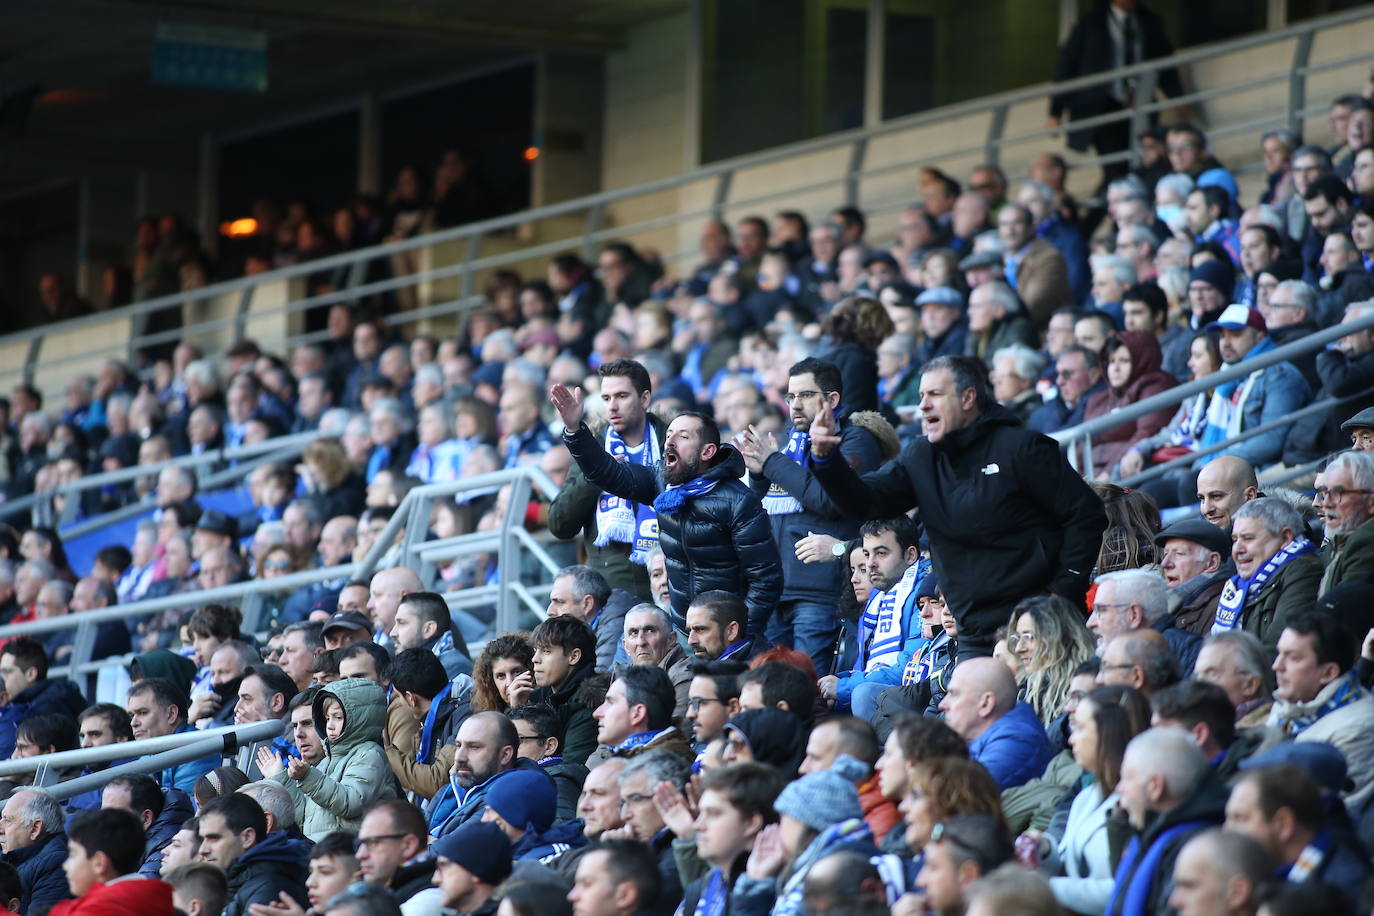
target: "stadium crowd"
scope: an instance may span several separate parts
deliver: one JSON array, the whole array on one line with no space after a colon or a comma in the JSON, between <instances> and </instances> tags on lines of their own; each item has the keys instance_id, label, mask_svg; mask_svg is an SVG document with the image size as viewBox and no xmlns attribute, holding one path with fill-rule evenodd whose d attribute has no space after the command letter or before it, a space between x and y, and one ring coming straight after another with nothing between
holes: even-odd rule
<instances>
[{"instance_id":1,"label":"stadium crowd","mask_svg":"<svg viewBox=\"0 0 1374 916\"><path fill-rule=\"evenodd\" d=\"M1098 434L1082 475L1046 434L1070 428L1374 310L1374 104L1354 93L1332 103L1328 138L1264 133L1265 191L1250 202L1194 125L1152 126L1136 139L1141 163L1105 176L1100 207L1079 204L1065 191L1065 160L1045 152L1015 187L995 165L978 166L964 181L925 167L891 246L869 239L862 211L841 206L814 224L798 211L704 226L698 266L669 277L652 252L610 243L592 264L560 254L540 279L498 273L455 339L399 338L386 319L404 300L333 305L326 340L276 355L245 339L217 357L182 342L169 356L71 381L57 410L26 385L1 405L6 496L43 493L84 519L140 505L130 544L101 543L89 568L74 569L59 532L12 517L0 531L0 624L45 620L177 595L184 606L100 624L88 651L68 628L0 643L0 757L18 759L244 723L281 721L281 738L144 772L138 756L0 781L0 911L32 916L122 913L251 916L974 914L1342 914L1374 910L1374 331L1362 331ZM450 610L444 595L499 581L495 554L443 562L425 579L392 548L374 574L270 593L254 633L237 607L200 600L198 590L362 560L415 486L534 465L560 489L512 508L512 486L462 490L436 503L422 538L446 539L520 519L558 562L545 617L516 632L493 632L495 607ZM316 432L298 463L245 468L248 497L235 505L183 466L73 495L58 488L85 475L268 440L289 432ZM1118 2L1078 24L1066 60L1100 27L1128 64L1159 23L1136 3ZM128 664L129 685L111 698L49 670L83 654ZM1130 106L1125 83L1104 98L1055 100L1055 119ZM1301 407L1327 397L1351 399L1329 412L1279 423ZM1193 453L1263 426L1268 430L1196 459ZM1171 469L1135 487L1122 482L1171 460ZM109 769L87 792L62 785ZM412 200L410 230L430 219Z\"/></svg>"}]
</instances>

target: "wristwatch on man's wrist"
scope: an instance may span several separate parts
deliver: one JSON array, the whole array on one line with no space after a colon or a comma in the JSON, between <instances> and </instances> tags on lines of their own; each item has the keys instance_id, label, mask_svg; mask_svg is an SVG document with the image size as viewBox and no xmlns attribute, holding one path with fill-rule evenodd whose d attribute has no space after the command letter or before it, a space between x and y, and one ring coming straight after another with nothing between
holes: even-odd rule
<instances>
[{"instance_id":1,"label":"wristwatch on man's wrist","mask_svg":"<svg viewBox=\"0 0 1374 916\"><path fill-rule=\"evenodd\" d=\"M831 550L833 557L837 560L843 560L846 554L846 546L847 542L838 540Z\"/></svg>"}]
</instances>

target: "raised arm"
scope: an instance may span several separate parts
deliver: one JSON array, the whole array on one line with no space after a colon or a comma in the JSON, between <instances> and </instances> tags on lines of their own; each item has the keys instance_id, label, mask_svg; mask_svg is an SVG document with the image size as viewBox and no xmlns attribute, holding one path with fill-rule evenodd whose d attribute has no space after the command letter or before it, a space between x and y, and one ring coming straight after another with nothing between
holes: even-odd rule
<instances>
[{"instance_id":1,"label":"raised arm","mask_svg":"<svg viewBox=\"0 0 1374 916\"><path fill-rule=\"evenodd\" d=\"M564 424L563 441L588 481L606 492L635 502L651 504L660 491L656 471L630 462L617 461L607 454L583 422L583 405L581 389L576 387L570 392L564 385L556 384L550 387L550 399Z\"/></svg>"}]
</instances>

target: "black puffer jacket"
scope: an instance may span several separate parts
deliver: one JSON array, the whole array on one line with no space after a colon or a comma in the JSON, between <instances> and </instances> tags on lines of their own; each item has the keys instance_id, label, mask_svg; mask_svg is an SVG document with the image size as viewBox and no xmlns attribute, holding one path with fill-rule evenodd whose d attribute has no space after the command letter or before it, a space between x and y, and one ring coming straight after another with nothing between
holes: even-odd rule
<instances>
[{"instance_id":1,"label":"black puffer jacket","mask_svg":"<svg viewBox=\"0 0 1374 916\"><path fill-rule=\"evenodd\" d=\"M833 452L826 461L812 463L815 474L839 508L859 520L890 518L915 507L929 536L935 573L959 627L961 641L990 649L996 629L1006 623L1013 605L1023 598L1050 590L1082 607L1107 520L1101 501L1064 458L1054 440L1026 428L1006 409L996 405L983 410L968 426L947 433L937 445L923 437L907 445L898 456L862 479Z\"/></svg>"},{"instance_id":2,"label":"black puffer jacket","mask_svg":"<svg viewBox=\"0 0 1374 916\"><path fill-rule=\"evenodd\" d=\"M762 636L765 624L780 598L783 580L779 555L772 536L768 518L758 497L740 480L745 471L743 459L732 446L722 444L715 462L702 476L720 481L710 493L689 500L678 512L659 515L659 543L665 555L673 612L683 617L696 594L719 589L743 596L749 612L749 635ZM614 460L607 454L584 423L572 434L565 433L563 440L588 479L609 493L638 502L651 503L666 487L662 479L662 466L652 469Z\"/></svg>"},{"instance_id":3,"label":"black puffer jacket","mask_svg":"<svg viewBox=\"0 0 1374 916\"><path fill-rule=\"evenodd\" d=\"M308 905L306 886L308 850L308 841L288 837L283 831L273 831L235 860L227 870L228 900L223 910L223 916L248 916L251 903L269 904L277 902L279 893L284 891L301 906Z\"/></svg>"}]
</instances>

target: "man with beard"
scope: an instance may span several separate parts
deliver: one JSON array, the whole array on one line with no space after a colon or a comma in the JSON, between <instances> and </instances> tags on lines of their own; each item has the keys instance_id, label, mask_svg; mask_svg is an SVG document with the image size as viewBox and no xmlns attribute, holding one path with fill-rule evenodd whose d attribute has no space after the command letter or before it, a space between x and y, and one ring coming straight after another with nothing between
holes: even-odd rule
<instances>
[{"instance_id":1,"label":"man with beard","mask_svg":"<svg viewBox=\"0 0 1374 916\"><path fill-rule=\"evenodd\" d=\"M646 601L654 598L646 564L648 553L657 543L657 517L651 504L632 502L604 491L585 477L579 467L573 467L559 494L549 507L547 523L551 533L564 540L580 536L586 549L587 565L601 573L612 588L621 588ZM603 447L617 459L652 469L661 460L666 429L664 422L647 411L652 396L650 375L644 366L632 359L616 359L601 366L598 371L601 381L601 395L608 421Z\"/></svg>"},{"instance_id":2,"label":"man with beard","mask_svg":"<svg viewBox=\"0 0 1374 916\"><path fill-rule=\"evenodd\" d=\"M832 411L824 405L811 425L813 471L828 494L847 515L862 520L889 518L918 506L931 546L935 572L959 631L958 659L991 655L996 629L1005 623L1018 600L1047 590L1081 606L1107 521L1101 501L1071 466L1052 439L1030 430L993 400L984 368L970 357L941 357L924 367L920 405L924 436L879 470L861 477L834 454L841 441Z\"/></svg>"},{"instance_id":3,"label":"man with beard","mask_svg":"<svg viewBox=\"0 0 1374 916\"><path fill-rule=\"evenodd\" d=\"M809 357L790 367L786 399L792 424L782 451L773 435L759 435L752 425L733 440L751 474L751 483L769 517L775 542L786 567L782 597L766 634L770 644L787 644L810 656L817 672L828 675L832 671L835 643L840 630L834 598L844 586L845 570L833 548L857 536L857 524L843 515L819 487L805 465L810 443L809 429L823 402L839 413L843 397L841 371L834 364ZM882 455L873 433L845 419L838 419L841 455L860 474L875 469L882 463Z\"/></svg>"},{"instance_id":4,"label":"man with beard","mask_svg":"<svg viewBox=\"0 0 1374 916\"><path fill-rule=\"evenodd\" d=\"M518 769L532 771L548 778L533 760L519 756L519 734L513 722L501 713L488 711L475 714L466 719L459 728L454 741L454 756L449 785L438 792L424 808L432 836L439 837L448 835L469 821L477 822L485 808L485 798L493 783L505 775Z\"/></svg>"},{"instance_id":5,"label":"man with beard","mask_svg":"<svg viewBox=\"0 0 1374 916\"><path fill-rule=\"evenodd\" d=\"M719 429L712 419L691 411L678 415L668 427L661 468L617 461L603 449L583 422L582 391L555 384L550 388L550 400L566 427L562 438L589 481L622 498L655 506L660 542L667 564L673 610L684 618L695 594L710 590L723 590L744 596L749 613L748 635L759 640L782 593L782 577L779 557L761 501L739 478L744 474L744 460L732 446L720 443Z\"/></svg>"}]
</instances>

